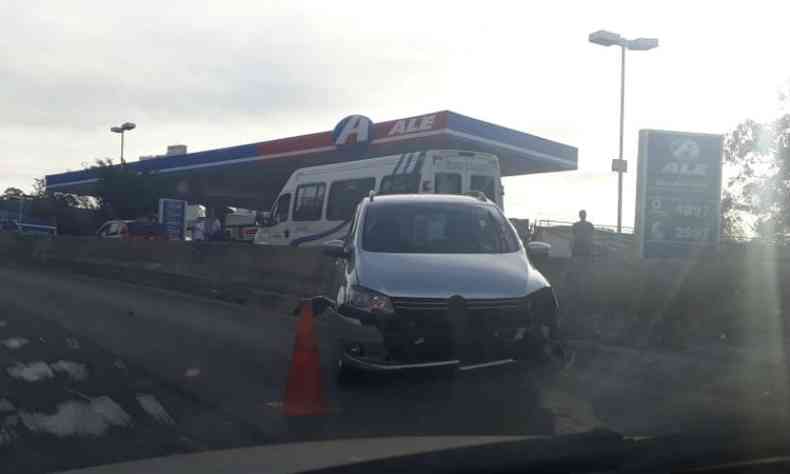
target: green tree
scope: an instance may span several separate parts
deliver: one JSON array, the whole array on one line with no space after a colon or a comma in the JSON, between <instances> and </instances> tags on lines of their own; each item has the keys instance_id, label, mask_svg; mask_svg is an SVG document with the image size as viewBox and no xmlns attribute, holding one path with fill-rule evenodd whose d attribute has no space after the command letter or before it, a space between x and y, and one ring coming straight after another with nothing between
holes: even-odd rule
<instances>
[{"instance_id":1,"label":"green tree","mask_svg":"<svg viewBox=\"0 0 790 474\"><path fill-rule=\"evenodd\" d=\"M35 178L34 180L32 196L37 197L43 197L47 195L46 184L46 180L43 178Z\"/></svg>"},{"instance_id":2,"label":"green tree","mask_svg":"<svg viewBox=\"0 0 790 474\"><path fill-rule=\"evenodd\" d=\"M30 214L35 218L57 225L59 234L84 235L92 235L104 217L100 215L93 199L88 196L80 196L72 194L47 191L44 179L34 179L33 192L30 197Z\"/></svg>"},{"instance_id":3,"label":"green tree","mask_svg":"<svg viewBox=\"0 0 790 474\"><path fill-rule=\"evenodd\" d=\"M158 201L164 195L164 190L152 175L145 173L138 173L131 169L125 162L117 165L110 159L99 159L93 168L97 170L98 178L95 195L101 209L107 216L113 218L132 219L146 215L155 214L158 209Z\"/></svg>"},{"instance_id":4,"label":"green tree","mask_svg":"<svg viewBox=\"0 0 790 474\"><path fill-rule=\"evenodd\" d=\"M727 182L722 201L722 230L725 235L736 235L745 229L744 217L750 217L752 230L760 237L773 241L783 240L790 236L790 113L785 113L775 120L765 123L747 120L738 125L725 139L724 148L724 163L734 171L734 175ZM786 105L789 99L783 95L782 100Z\"/></svg>"},{"instance_id":5,"label":"green tree","mask_svg":"<svg viewBox=\"0 0 790 474\"><path fill-rule=\"evenodd\" d=\"M3 193L0 198L7 199L12 199L19 198L24 196L24 192L20 189L15 187L7 187Z\"/></svg>"}]
</instances>

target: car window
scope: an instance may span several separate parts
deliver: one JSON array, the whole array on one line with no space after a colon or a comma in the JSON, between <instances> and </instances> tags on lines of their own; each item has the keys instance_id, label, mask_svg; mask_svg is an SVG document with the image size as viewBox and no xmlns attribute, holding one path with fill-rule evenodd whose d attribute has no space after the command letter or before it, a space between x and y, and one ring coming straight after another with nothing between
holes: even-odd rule
<instances>
[{"instance_id":1,"label":"car window","mask_svg":"<svg viewBox=\"0 0 790 474\"><path fill-rule=\"evenodd\" d=\"M375 189L375 178L366 178L336 181L331 184L327 205L326 216L327 220L341 220L345 221L351 219L355 207L371 190Z\"/></svg>"},{"instance_id":2,"label":"car window","mask_svg":"<svg viewBox=\"0 0 790 474\"><path fill-rule=\"evenodd\" d=\"M471 175L470 190L483 192L489 200L496 202L496 193L495 191L496 181L495 177L486 175Z\"/></svg>"},{"instance_id":3,"label":"car window","mask_svg":"<svg viewBox=\"0 0 790 474\"><path fill-rule=\"evenodd\" d=\"M119 233L120 227L120 223L118 222L111 222L108 227L107 232L106 230L106 235L115 235Z\"/></svg>"},{"instance_id":4,"label":"car window","mask_svg":"<svg viewBox=\"0 0 790 474\"><path fill-rule=\"evenodd\" d=\"M460 194L462 191L461 175L457 173L436 173L434 188L436 194Z\"/></svg>"},{"instance_id":5,"label":"car window","mask_svg":"<svg viewBox=\"0 0 790 474\"><path fill-rule=\"evenodd\" d=\"M365 217L363 237L363 249L372 252L403 253L444 253L493 254L514 252L519 250L518 239L502 214L492 206L442 205L422 203L370 206Z\"/></svg>"},{"instance_id":6,"label":"car window","mask_svg":"<svg viewBox=\"0 0 790 474\"><path fill-rule=\"evenodd\" d=\"M291 194L287 193L280 196L278 200L275 205L275 209L273 211L273 224L277 224L279 223L288 221L291 199Z\"/></svg>"},{"instance_id":7,"label":"car window","mask_svg":"<svg viewBox=\"0 0 790 474\"><path fill-rule=\"evenodd\" d=\"M322 213L326 185L323 183L313 183L299 186L296 191L295 204L293 214L293 221L305 221L320 220Z\"/></svg>"},{"instance_id":8,"label":"car window","mask_svg":"<svg viewBox=\"0 0 790 474\"><path fill-rule=\"evenodd\" d=\"M379 194L400 194L417 193L419 190L420 174L403 174L401 175L392 175L386 176L382 179L379 190Z\"/></svg>"}]
</instances>

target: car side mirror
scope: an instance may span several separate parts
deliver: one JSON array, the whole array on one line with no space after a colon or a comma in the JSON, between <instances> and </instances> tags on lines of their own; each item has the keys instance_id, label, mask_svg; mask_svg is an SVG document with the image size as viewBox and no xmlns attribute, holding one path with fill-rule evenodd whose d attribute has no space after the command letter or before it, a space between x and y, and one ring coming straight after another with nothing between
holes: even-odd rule
<instances>
[{"instance_id":1,"label":"car side mirror","mask_svg":"<svg viewBox=\"0 0 790 474\"><path fill-rule=\"evenodd\" d=\"M350 253L346 246L345 242L342 240L332 240L327 242L323 246L323 251L324 255L335 258L350 258Z\"/></svg>"},{"instance_id":2,"label":"car side mirror","mask_svg":"<svg viewBox=\"0 0 790 474\"><path fill-rule=\"evenodd\" d=\"M551 244L546 242L538 241L532 241L527 243L526 250L529 257L536 258L548 258L550 254L551 248Z\"/></svg>"}]
</instances>

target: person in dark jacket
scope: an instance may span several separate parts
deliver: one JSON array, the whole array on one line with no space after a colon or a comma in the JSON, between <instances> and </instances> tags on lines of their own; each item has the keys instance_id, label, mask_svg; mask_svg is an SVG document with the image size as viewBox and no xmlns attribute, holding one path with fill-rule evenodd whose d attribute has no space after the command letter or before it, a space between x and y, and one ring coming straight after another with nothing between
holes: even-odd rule
<instances>
[{"instance_id":1,"label":"person in dark jacket","mask_svg":"<svg viewBox=\"0 0 790 474\"><path fill-rule=\"evenodd\" d=\"M580 220L572 225L572 230L573 234L572 249L572 256L591 256L593 248L593 238L594 228L592 224L586 220L587 214L585 210L579 210L579 216Z\"/></svg>"}]
</instances>

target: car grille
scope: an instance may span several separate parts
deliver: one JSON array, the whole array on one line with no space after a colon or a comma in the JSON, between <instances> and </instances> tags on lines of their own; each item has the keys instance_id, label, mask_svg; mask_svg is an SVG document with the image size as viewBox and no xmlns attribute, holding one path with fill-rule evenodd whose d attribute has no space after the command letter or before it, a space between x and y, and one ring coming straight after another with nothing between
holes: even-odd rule
<instances>
[{"instance_id":1,"label":"car grille","mask_svg":"<svg viewBox=\"0 0 790 474\"><path fill-rule=\"evenodd\" d=\"M504 341L513 334L517 328L526 326L529 315L527 298L483 299L470 299L464 301L466 309L462 317L449 311L450 300L437 298L391 298L396 314L385 331L388 344L397 356L409 360L439 360L450 357L466 360L478 360L495 357L502 352ZM415 341L425 341L421 344L415 344Z\"/></svg>"},{"instance_id":2,"label":"car grille","mask_svg":"<svg viewBox=\"0 0 790 474\"><path fill-rule=\"evenodd\" d=\"M391 298L391 300L396 312L405 311L409 312L413 311L446 312L449 304L449 299L435 298ZM527 297L520 298L488 299L469 299L465 300L467 310L471 312L491 310L524 310L527 306Z\"/></svg>"}]
</instances>

